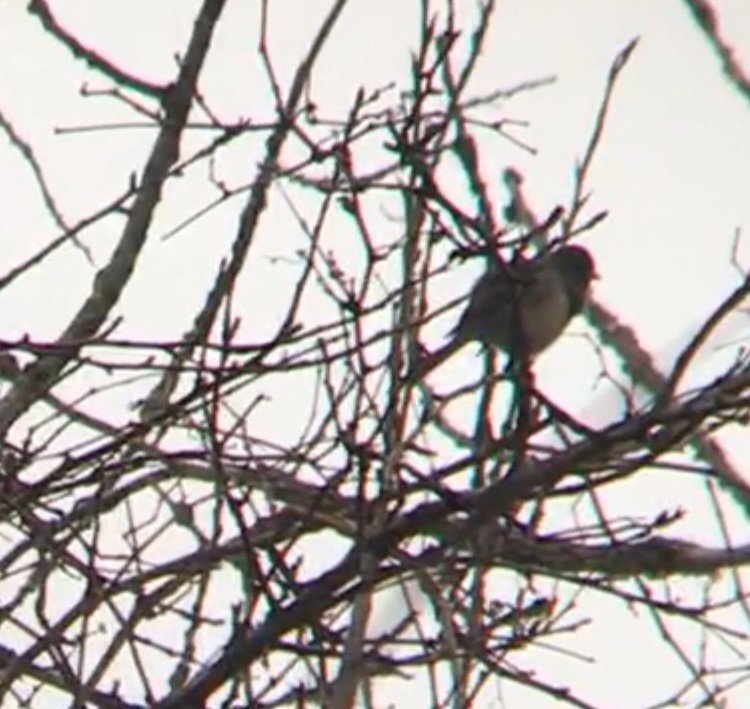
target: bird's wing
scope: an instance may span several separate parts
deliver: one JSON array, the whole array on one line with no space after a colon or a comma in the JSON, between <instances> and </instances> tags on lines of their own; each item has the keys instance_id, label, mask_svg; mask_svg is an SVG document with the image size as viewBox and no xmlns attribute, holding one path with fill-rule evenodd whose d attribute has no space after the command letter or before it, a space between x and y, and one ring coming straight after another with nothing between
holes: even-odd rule
<instances>
[{"instance_id":1,"label":"bird's wing","mask_svg":"<svg viewBox=\"0 0 750 709\"><path fill-rule=\"evenodd\" d=\"M517 301L522 290L533 281L535 270L529 262L508 267L508 271L489 270L482 275L473 288L468 305L454 331L454 336L466 340L479 340L485 342L493 342L499 346L503 345L499 335L507 330Z\"/></svg>"}]
</instances>

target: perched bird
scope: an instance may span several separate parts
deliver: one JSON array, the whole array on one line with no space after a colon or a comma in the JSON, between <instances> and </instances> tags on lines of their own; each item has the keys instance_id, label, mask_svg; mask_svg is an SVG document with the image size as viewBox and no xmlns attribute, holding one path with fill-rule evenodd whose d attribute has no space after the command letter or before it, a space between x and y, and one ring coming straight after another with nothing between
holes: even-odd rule
<instances>
[{"instance_id":1,"label":"perched bird","mask_svg":"<svg viewBox=\"0 0 750 709\"><path fill-rule=\"evenodd\" d=\"M494 346L515 357L530 357L541 352L553 343L563 331L572 317L579 313L585 304L591 280L596 277L593 259L587 250L579 246L563 246L540 257L507 266L502 270L490 269L475 283L469 302L447 344L418 362L408 380L419 379L441 364L469 341L475 341Z\"/></svg>"}]
</instances>

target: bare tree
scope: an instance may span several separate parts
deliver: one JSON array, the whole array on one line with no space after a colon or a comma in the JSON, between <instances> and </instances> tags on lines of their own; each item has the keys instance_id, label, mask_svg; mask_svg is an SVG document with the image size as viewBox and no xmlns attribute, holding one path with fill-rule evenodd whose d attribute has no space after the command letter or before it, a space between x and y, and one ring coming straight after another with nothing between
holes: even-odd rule
<instances>
[{"instance_id":1,"label":"bare tree","mask_svg":"<svg viewBox=\"0 0 750 709\"><path fill-rule=\"evenodd\" d=\"M347 0L332 0L290 82L282 79L268 34L275 3L259 1L258 57L272 91L248 97L249 117L229 123L216 112L200 81L229 4L222 0L203 0L169 83L146 81L60 20L47 0L32 0L27 9L49 39L92 71L86 95L118 103L133 116L126 126L98 126L89 140L105 142L124 127L148 131L152 148L122 193L72 222L64 217L43 166L21 127L0 109L0 130L33 175L55 233L43 247L7 270L1 285L7 294L66 252L91 260L91 278L76 311L57 337L5 339L2 363L2 616L0 694L3 706L159 707L386 706L382 688L419 681L423 706L479 706L500 687L518 685L561 705L592 707L584 690L528 669L529 652L552 645L574 658L574 630L601 619L584 611L591 598L603 597L639 611L685 666L685 683L653 705L717 706L748 678L748 609L741 569L750 559L750 546L736 546L729 528L713 548L699 545L672 530L682 517L678 504L652 518L611 515L601 497L659 469L703 482L706 503L721 521L750 509L750 485L714 438L722 428L744 426L750 413L750 362L740 346L731 365L703 387L686 388L685 377L718 325L742 304L750 284L744 275L667 372L660 371L629 328L594 300L586 312L604 378L617 361L625 400L643 400L598 429L582 423L542 392L527 361L510 365L489 350L451 387L437 374L416 380L406 376L450 322L446 283L464 262L502 264L561 242L596 236L607 215L590 207L591 173L621 78L638 46L634 39L602 69L602 98L575 174L575 192L557 205L531 205L518 172L497 170L488 145L530 151L503 110L519 94L543 89L550 77L480 95L470 89L498 3L485 0L467 25L452 3L422 2L410 73L387 86L363 86L341 116L322 115L313 90L320 56L346 21ZM163 245L179 243L186 232L203 234L206 216L227 208L236 222L209 282L191 285L198 308L177 339L139 338L139 324L118 310L127 290ZM686 1L719 55L732 59L708 5ZM227 176L223 161L250 143L254 157L240 181ZM180 180L199 182L205 202L180 203ZM276 258L281 287L256 282L269 257ZM748 94L748 82L735 60L725 62L738 89ZM110 250L92 252L92 234L117 235ZM268 246L269 233L283 229L296 235ZM181 214L176 228L156 220L165 212ZM702 639L690 645L683 630Z\"/></svg>"}]
</instances>

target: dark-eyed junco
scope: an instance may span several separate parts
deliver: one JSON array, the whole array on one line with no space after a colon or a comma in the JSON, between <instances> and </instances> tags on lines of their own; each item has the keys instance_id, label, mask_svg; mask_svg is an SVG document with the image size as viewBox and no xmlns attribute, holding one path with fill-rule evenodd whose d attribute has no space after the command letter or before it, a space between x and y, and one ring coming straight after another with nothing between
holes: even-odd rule
<instances>
[{"instance_id":1,"label":"dark-eyed junco","mask_svg":"<svg viewBox=\"0 0 750 709\"><path fill-rule=\"evenodd\" d=\"M479 279L473 288L468 306L451 334L451 340L441 348L420 361L408 379L422 378L468 342L475 341L494 346L515 357L529 357L539 353L552 344L564 330L571 318L583 309L591 280L596 276L594 262L588 251L580 246L563 246L541 257L508 265L501 270L491 269Z\"/></svg>"}]
</instances>

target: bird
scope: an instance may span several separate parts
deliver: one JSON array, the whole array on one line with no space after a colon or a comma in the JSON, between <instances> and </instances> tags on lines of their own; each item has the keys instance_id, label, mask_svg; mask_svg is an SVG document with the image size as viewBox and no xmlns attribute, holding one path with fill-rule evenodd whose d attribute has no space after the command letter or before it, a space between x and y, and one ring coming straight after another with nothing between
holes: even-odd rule
<instances>
[{"instance_id":1,"label":"bird","mask_svg":"<svg viewBox=\"0 0 750 709\"><path fill-rule=\"evenodd\" d=\"M424 377L469 342L475 341L498 348L514 358L532 358L546 349L561 335L571 319L584 308L592 279L597 278L594 261L588 250L578 245L565 245L532 259L490 269L478 279L471 292L467 306L444 346L419 360L406 380L413 381Z\"/></svg>"}]
</instances>

